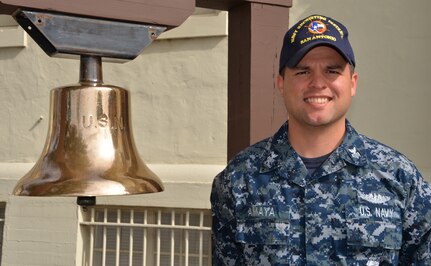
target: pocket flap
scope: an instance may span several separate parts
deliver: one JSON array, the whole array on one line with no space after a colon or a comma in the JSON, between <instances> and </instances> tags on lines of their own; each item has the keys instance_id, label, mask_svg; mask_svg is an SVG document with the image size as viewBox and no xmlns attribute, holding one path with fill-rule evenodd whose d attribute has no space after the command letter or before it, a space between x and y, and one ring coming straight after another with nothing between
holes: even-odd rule
<instances>
[{"instance_id":1,"label":"pocket flap","mask_svg":"<svg viewBox=\"0 0 431 266\"><path fill-rule=\"evenodd\" d=\"M238 222L237 226L236 241L242 243L257 245L288 245L288 240L289 224L287 221L269 220L247 220Z\"/></svg>"}]
</instances>

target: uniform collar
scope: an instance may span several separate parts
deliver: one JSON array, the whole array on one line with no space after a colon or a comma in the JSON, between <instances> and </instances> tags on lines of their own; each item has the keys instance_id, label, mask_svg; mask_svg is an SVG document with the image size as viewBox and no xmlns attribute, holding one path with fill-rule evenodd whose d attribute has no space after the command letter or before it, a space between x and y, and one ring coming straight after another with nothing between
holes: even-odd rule
<instances>
[{"instance_id":1,"label":"uniform collar","mask_svg":"<svg viewBox=\"0 0 431 266\"><path fill-rule=\"evenodd\" d=\"M263 158L263 163L260 169L260 173L268 172L279 168L281 174L295 178L291 180L301 186L305 185L305 180L304 176L307 176L308 171L299 156L290 144L287 133L288 129L288 121L281 126L281 127L273 136L268 139ZM319 171L322 174L328 174L336 171L345 166L347 163L358 167L363 166L367 163L364 142L360 136L346 119L346 133L342 143L330 156Z\"/></svg>"},{"instance_id":2,"label":"uniform collar","mask_svg":"<svg viewBox=\"0 0 431 266\"><path fill-rule=\"evenodd\" d=\"M366 151L364 142L362 138L355 129L351 126L350 122L346 120L346 133L342 143L337 149L342 159L351 164L357 166L362 166L366 165L367 161Z\"/></svg>"}]
</instances>

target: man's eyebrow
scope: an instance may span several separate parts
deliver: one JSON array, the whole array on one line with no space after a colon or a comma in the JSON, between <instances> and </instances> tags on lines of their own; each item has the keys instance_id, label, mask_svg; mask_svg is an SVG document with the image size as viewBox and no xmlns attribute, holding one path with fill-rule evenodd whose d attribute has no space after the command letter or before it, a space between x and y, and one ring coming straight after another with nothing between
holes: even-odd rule
<instances>
[{"instance_id":1,"label":"man's eyebrow","mask_svg":"<svg viewBox=\"0 0 431 266\"><path fill-rule=\"evenodd\" d=\"M329 65L328 64L327 69L343 69L344 67L343 66L338 64L333 64L335 65Z\"/></svg>"},{"instance_id":2,"label":"man's eyebrow","mask_svg":"<svg viewBox=\"0 0 431 266\"><path fill-rule=\"evenodd\" d=\"M305 65L299 65L299 64L297 65L291 69L298 70L306 70L310 69L310 67Z\"/></svg>"}]
</instances>

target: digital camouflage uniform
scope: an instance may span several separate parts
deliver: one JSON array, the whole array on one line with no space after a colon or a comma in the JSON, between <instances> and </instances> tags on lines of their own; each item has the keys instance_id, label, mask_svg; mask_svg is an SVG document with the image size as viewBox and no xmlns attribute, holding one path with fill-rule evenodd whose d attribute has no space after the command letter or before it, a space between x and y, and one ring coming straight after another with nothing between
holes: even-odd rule
<instances>
[{"instance_id":1,"label":"digital camouflage uniform","mask_svg":"<svg viewBox=\"0 0 431 266\"><path fill-rule=\"evenodd\" d=\"M284 124L275 135L248 148L235 157L223 171L214 180L211 196L213 216L213 265L419 265L431 265L431 190L414 165L406 157L394 150L356 132L347 121L347 130L343 142L311 176L298 155L290 145L287 134L288 123Z\"/></svg>"}]
</instances>

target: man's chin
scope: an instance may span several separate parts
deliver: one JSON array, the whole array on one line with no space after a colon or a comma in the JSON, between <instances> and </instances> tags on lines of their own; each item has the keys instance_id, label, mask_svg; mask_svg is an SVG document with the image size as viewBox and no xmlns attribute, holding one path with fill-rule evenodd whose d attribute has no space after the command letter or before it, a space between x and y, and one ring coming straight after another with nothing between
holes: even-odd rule
<instances>
[{"instance_id":1,"label":"man's chin","mask_svg":"<svg viewBox=\"0 0 431 266\"><path fill-rule=\"evenodd\" d=\"M309 118L307 122L307 123L310 127L321 128L325 128L342 124L345 120L345 118L339 118L335 119L320 117L316 118Z\"/></svg>"}]
</instances>

